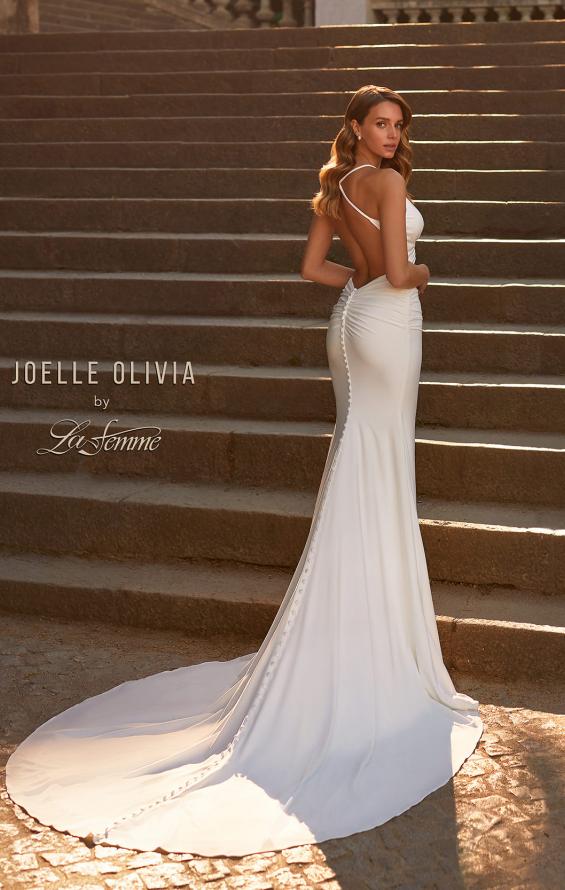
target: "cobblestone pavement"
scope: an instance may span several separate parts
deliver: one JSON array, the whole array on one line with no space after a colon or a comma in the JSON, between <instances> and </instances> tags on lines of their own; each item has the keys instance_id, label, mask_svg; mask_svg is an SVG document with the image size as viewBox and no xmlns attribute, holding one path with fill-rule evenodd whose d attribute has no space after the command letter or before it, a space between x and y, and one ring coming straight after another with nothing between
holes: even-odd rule
<instances>
[{"instance_id":1,"label":"cobblestone pavement","mask_svg":"<svg viewBox=\"0 0 565 890\"><path fill-rule=\"evenodd\" d=\"M204 640L170 632L111 627L0 613L0 767L0 885L3 890L53 888L80 890L152 890L156 888L209 888L213 890L278 890L284 888L319 888L325 890L408 890L472 888L504 888L508 890L552 890L565 886L565 808L562 753L565 746L564 688L544 689L530 683L502 684L479 681L468 676L453 675L458 689L479 698L485 731L479 745L453 780L401 815L372 830L315 845L240 857L216 857L127 850L103 845L88 846L84 841L41 825L10 800L5 789L5 762L17 743L42 722L75 703L126 680L204 660L229 658L255 650L259 646L224 637Z\"/></svg>"}]
</instances>

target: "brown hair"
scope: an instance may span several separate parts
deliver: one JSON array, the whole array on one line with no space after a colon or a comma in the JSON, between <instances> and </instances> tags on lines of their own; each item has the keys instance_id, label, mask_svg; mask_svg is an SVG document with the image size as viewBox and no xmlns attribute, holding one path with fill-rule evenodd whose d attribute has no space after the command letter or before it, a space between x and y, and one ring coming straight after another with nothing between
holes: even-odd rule
<instances>
[{"instance_id":1,"label":"brown hair","mask_svg":"<svg viewBox=\"0 0 565 890\"><path fill-rule=\"evenodd\" d=\"M398 104L402 110L403 120L400 142L393 158L382 158L381 167L392 167L402 174L407 184L412 172L412 150L408 135L408 127L412 118L412 112L406 100L398 93L386 87L381 87L370 84L360 88L352 97L345 112L344 124L332 143L330 160L322 166L319 173L320 189L311 200L311 207L317 215L325 215L339 219L340 190L338 184L339 179L355 165L354 147L357 141L352 124L353 119L362 123L370 109L375 105L384 101L392 101ZM407 195L411 200L412 196L407 190Z\"/></svg>"}]
</instances>

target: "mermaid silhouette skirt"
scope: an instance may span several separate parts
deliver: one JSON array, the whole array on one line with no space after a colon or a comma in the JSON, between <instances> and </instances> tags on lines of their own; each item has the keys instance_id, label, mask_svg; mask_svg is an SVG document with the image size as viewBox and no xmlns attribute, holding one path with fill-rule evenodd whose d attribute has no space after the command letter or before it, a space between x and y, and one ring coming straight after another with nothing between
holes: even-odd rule
<instances>
[{"instance_id":1,"label":"mermaid silhouette skirt","mask_svg":"<svg viewBox=\"0 0 565 890\"><path fill-rule=\"evenodd\" d=\"M414 805L450 779L475 748L483 730L477 700L456 691L442 658L416 506L415 463L415 420L421 359L422 315L417 289L394 289L384 275L357 289L349 279L332 311L327 332L327 349L336 400L336 421L304 550L273 622L258 651L227 661L209 661L128 681L70 707L38 727L13 752L7 763L8 795L42 823L94 841L137 849L238 856L346 836L381 824Z\"/></svg>"}]
</instances>

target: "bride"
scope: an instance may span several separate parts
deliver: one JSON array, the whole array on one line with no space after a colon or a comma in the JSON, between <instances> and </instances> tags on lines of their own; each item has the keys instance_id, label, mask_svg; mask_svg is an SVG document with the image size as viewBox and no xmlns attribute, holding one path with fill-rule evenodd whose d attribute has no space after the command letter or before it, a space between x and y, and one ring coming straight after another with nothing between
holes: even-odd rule
<instances>
[{"instance_id":1,"label":"bride","mask_svg":"<svg viewBox=\"0 0 565 890\"><path fill-rule=\"evenodd\" d=\"M226 661L209 661L127 681L56 714L24 739L8 759L6 780L9 797L44 824L79 837L138 850L238 856L322 841L370 829L401 813L447 782L474 750L483 730L477 701L455 689L442 657L416 506L415 463L415 420L421 359L422 317L420 300L429 278L428 266L415 263L415 243L423 229L423 218L405 192L412 165L408 129L412 112L403 97L390 89L367 85L352 96L328 162L320 172L320 190L312 201L314 213L302 265L302 277L343 289L330 315L326 347L336 400L336 421L304 550L272 624L258 651ZM352 269L325 259L335 231L355 263Z\"/></svg>"}]
</instances>

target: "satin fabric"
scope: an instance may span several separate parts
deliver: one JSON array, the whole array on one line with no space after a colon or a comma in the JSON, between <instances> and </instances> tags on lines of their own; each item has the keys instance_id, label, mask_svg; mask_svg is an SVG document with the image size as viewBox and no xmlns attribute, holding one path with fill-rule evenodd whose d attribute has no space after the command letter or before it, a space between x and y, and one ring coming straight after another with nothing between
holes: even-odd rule
<instances>
[{"instance_id":1,"label":"satin fabric","mask_svg":"<svg viewBox=\"0 0 565 890\"><path fill-rule=\"evenodd\" d=\"M259 650L228 661L210 661L129 681L83 701L46 721L20 744L8 760L6 777L9 796L42 823L94 841L137 849L217 855L242 855L346 836L385 823L447 782L474 750L484 728L475 699L456 690L442 658L416 504L415 457L415 419L421 361L422 312L417 288L394 289L384 274L358 288L350 278L332 309L327 332L327 351L336 400L336 421L304 550L274 620ZM415 260L415 242L424 227L420 211L407 201L408 258Z\"/></svg>"}]
</instances>

